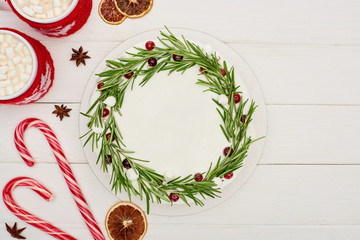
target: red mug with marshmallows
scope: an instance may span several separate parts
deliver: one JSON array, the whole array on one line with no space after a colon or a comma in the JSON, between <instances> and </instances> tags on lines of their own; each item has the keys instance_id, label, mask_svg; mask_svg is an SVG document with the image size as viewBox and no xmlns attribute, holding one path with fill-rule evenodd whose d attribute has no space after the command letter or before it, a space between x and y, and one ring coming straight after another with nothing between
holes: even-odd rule
<instances>
[{"instance_id":1,"label":"red mug with marshmallows","mask_svg":"<svg viewBox=\"0 0 360 240\"><path fill-rule=\"evenodd\" d=\"M54 77L54 70L53 61L50 54L46 48L38 41L16 30L8 28L0 28L0 104L15 104L19 105L31 103L37 101L47 93L52 85Z\"/></svg>"},{"instance_id":2,"label":"red mug with marshmallows","mask_svg":"<svg viewBox=\"0 0 360 240\"><path fill-rule=\"evenodd\" d=\"M81 29L83 25L87 22L89 16L92 8L92 0L6 0L15 14L21 19L37 30L46 35L52 37L62 37L70 35Z\"/></svg>"}]
</instances>

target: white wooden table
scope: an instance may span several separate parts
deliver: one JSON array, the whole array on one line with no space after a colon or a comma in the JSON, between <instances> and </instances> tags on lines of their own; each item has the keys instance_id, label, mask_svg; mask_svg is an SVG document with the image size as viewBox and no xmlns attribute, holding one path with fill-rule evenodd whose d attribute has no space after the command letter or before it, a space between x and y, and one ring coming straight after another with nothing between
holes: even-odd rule
<instances>
[{"instance_id":1,"label":"white wooden table","mask_svg":"<svg viewBox=\"0 0 360 240\"><path fill-rule=\"evenodd\" d=\"M152 11L144 18L133 20L126 20L120 27L103 24L97 13L98 0L95 0L92 15L84 28L72 36L60 39L49 38L40 34L19 20L8 8L4 2L0 2L0 26L12 27L40 40L51 51L56 69L54 85L48 94L38 103L25 106L0 106L0 191L10 179L19 176L34 177L46 185L56 196L53 202L47 203L29 190L23 189L15 192L16 199L23 206L80 239L92 239L71 197L44 137L37 130L31 129L26 135L30 150L39 163L33 168L27 167L19 157L13 142L13 131L19 122L28 117L38 117L47 122L56 132L96 218L105 234L104 219L107 210L118 200L102 186L89 167L82 151L78 133L79 105L83 90L93 70L106 54L124 40L138 33L163 26L189 28L202 31L221 39L235 49L252 67L265 94L268 114L268 131L265 149L255 172L242 189L218 207L195 215L182 217L163 217L150 215L148 219L150 224L146 239L164 240L169 239L214 239L279 240L296 239L358 240L360 236L360 123L360 67L360 1L354 0L252 0L195 1L155 0ZM11 214L1 200L0 205L0 239L10 239L3 224L17 221L21 227L28 226L24 234L29 240L53 239L47 235L21 221ZM72 47L77 48L81 45L88 51L92 58L85 67L76 68L74 63L69 61ZM72 109L70 118L66 118L61 122L52 113L55 104L64 103Z\"/></svg>"}]
</instances>

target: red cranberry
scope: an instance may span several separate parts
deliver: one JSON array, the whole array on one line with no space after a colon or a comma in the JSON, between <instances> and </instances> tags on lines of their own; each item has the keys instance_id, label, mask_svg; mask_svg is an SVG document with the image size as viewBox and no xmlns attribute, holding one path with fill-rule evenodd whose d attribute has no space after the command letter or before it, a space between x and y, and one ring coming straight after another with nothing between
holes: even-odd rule
<instances>
[{"instance_id":1,"label":"red cranberry","mask_svg":"<svg viewBox=\"0 0 360 240\"><path fill-rule=\"evenodd\" d=\"M157 65L157 59L155 58L149 58L148 62L149 66L153 67Z\"/></svg>"},{"instance_id":2,"label":"red cranberry","mask_svg":"<svg viewBox=\"0 0 360 240\"><path fill-rule=\"evenodd\" d=\"M181 56L173 54L173 56L172 56L174 61L181 61L183 58L183 56Z\"/></svg>"},{"instance_id":3,"label":"red cranberry","mask_svg":"<svg viewBox=\"0 0 360 240\"><path fill-rule=\"evenodd\" d=\"M198 182L202 181L203 180L203 176L199 173L197 173L193 176L195 176L195 181Z\"/></svg>"},{"instance_id":4,"label":"red cranberry","mask_svg":"<svg viewBox=\"0 0 360 240\"><path fill-rule=\"evenodd\" d=\"M103 113L103 117L107 117L109 115L110 111L106 108L104 108Z\"/></svg>"},{"instance_id":5,"label":"red cranberry","mask_svg":"<svg viewBox=\"0 0 360 240\"><path fill-rule=\"evenodd\" d=\"M101 86L102 88L105 84L102 82L101 82L97 84L97 89L101 89Z\"/></svg>"},{"instance_id":6,"label":"red cranberry","mask_svg":"<svg viewBox=\"0 0 360 240\"><path fill-rule=\"evenodd\" d=\"M111 133L107 133L106 136L106 140L107 138L108 142L111 136ZM115 138L113 135L112 141L116 140L115 139Z\"/></svg>"},{"instance_id":7,"label":"red cranberry","mask_svg":"<svg viewBox=\"0 0 360 240\"><path fill-rule=\"evenodd\" d=\"M107 155L106 158L106 164L111 164L112 163L112 159L111 155Z\"/></svg>"},{"instance_id":8,"label":"red cranberry","mask_svg":"<svg viewBox=\"0 0 360 240\"><path fill-rule=\"evenodd\" d=\"M126 159L122 161L122 165L127 169L130 169L131 167L131 165L127 159Z\"/></svg>"},{"instance_id":9,"label":"red cranberry","mask_svg":"<svg viewBox=\"0 0 360 240\"><path fill-rule=\"evenodd\" d=\"M234 93L234 100L235 104L236 104L240 103L241 99L241 98L240 94L236 93L235 95Z\"/></svg>"},{"instance_id":10,"label":"red cranberry","mask_svg":"<svg viewBox=\"0 0 360 240\"><path fill-rule=\"evenodd\" d=\"M179 200L179 196L177 194L173 193L172 192L169 196L171 201L173 202L177 202Z\"/></svg>"},{"instance_id":11,"label":"red cranberry","mask_svg":"<svg viewBox=\"0 0 360 240\"><path fill-rule=\"evenodd\" d=\"M229 173L224 175L224 178L227 179L231 179L233 176L233 172L231 172Z\"/></svg>"},{"instance_id":12,"label":"red cranberry","mask_svg":"<svg viewBox=\"0 0 360 240\"><path fill-rule=\"evenodd\" d=\"M129 73L123 76L126 78L129 79L134 75L134 72L130 72L132 73Z\"/></svg>"},{"instance_id":13,"label":"red cranberry","mask_svg":"<svg viewBox=\"0 0 360 240\"><path fill-rule=\"evenodd\" d=\"M225 69L221 68L221 72L222 76L226 76L226 72Z\"/></svg>"},{"instance_id":14,"label":"red cranberry","mask_svg":"<svg viewBox=\"0 0 360 240\"><path fill-rule=\"evenodd\" d=\"M233 149L229 148L231 147L226 147L225 149L224 147L223 153L224 155L230 157L233 153L234 152ZM230 154L229 152L230 150Z\"/></svg>"},{"instance_id":15,"label":"red cranberry","mask_svg":"<svg viewBox=\"0 0 360 240\"><path fill-rule=\"evenodd\" d=\"M146 42L145 46L147 50L148 50L150 51L154 49L155 45L156 44L152 41L147 41L149 42Z\"/></svg>"},{"instance_id":16,"label":"red cranberry","mask_svg":"<svg viewBox=\"0 0 360 240\"><path fill-rule=\"evenodd\" d=\"M204 68L200 67L199 71L202 73L207 74L208 73Z\"/></svg>"},{"instance_id":17,"label":"red cranberry","mask_svg":"<svg viewBox=\"0 0 360 240\"><path fill-rule=\"evenodd\" d=\"M245 123L247 117L248 116L244 114L241 118L241 122L244 123Z\"/></svg>"}]
</instances>

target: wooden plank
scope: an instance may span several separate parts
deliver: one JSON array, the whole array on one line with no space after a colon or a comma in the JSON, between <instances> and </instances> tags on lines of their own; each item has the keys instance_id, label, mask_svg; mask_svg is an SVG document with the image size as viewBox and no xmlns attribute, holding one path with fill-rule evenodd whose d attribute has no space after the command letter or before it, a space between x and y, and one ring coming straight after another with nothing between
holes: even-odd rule
<instances>
[{"instance_id":1,"label":"wooden plank","mask_svg":"<svg viewBox=\"0 0 360 240\"><path fill-rule=\"evenodd\" d=\"M264 152L259 164L360 164L360 150L357 145L357 138L360 134L360 126L357 121L360 117L360 106L302 106L280 105L267 105L268 117L268 130ZM2 116L2 122L0 129L2 136L0 143L0 149L9 149L9 151L3 151L0 162L21 162L13 142L13 132L19 122L28 117L39 117L50 125L54 130L60 141L69 161L73 163L88 163L82 151L78 128L79 104L68 104L68 107L74 109L70 112L71 118L66 118L61 122L51 113L54 108L53 104L32 104L20 107L8 106L0 106L0 116ZM54 163L55 160L45 139L37 129L30 129L25 135L25 139L31 152L37 161Z\"/></svg>"},{"instance_id":2,"label":"wooden plank","mask_svg":"<svg viewBox=\"0 0 360 240\"><path fill-rule=\"evenodd\" d=\"M262 165L257 167L254 173L243 187L230 198L216 207L200 213L189 216L169 217L149 215L148 219L151 224L171 224L175 226L179 224L226 225L360 225L360 210L357 206L360 200L360 180L359 176L360 166L307 166L303 165L286 166ZM82 224L82 220L70 195L58 167L54 164L39 164L31 169L24 164L16 163L8 164L2 163L1 172L0 189L12 178L20 176L27 176L35 178L51 190L56 195L52 203L46 203L28 189L15 190L14 196L20 205L42 217L59 224ZM118 201L113 195L104 188L93 173L88 165L82 164L73 164L72 168L97 220L102 223L108 209ZM0 204L0 222L16 220L6 208L4 204Z\"/></svg>"},{"instance_id":3,"label":"wooden plank","mask_svg":"<svg viewBox=\"0 0 360 240\"><path fill-rule=\"evenodd\" d=\"M358 95L360 72L355 65L360 61L360 46L345 46L311 45L307 46L289 45L236 44L230 44L250 65L258 79L264 93L267 104L360 104L360 99ZM49 92L40 102L80 102L83 91L95 67L119 42L72 42L67 41L47 41L43 42L48 48L53 56L56 69L54 85ZM71 48L78 48L82 45L87 50L92 58L87 61L87 66L76 67L74 63L69 61L71 54Z\"/></svg>"},{"instance_id":4,"label":"wooden plank","mask_svg":"<svg viewBox=\"0 0 360 240\"><path fill-rule=\"evenodd\" d=\"M157 1L148 15L142 18L133 20L127 20L119 26L111 26L103 23L99 16L97 6L101 0L96 0L89 21L82 30L68 39L72 41L81 41L85 39L95 41L113 41L124 40L133 35L155 28L161 28L164 24L171 27L176 26L194 29L208 33L228 42L237 42L295 43L360 44L360 28L359 19L360 2L355 0L335 1L320 0L316 1L307 0L301 1L276 0L272 1L262 0L247 1L243 0L239 1L226 0L219 2L212 2L210 7L209 2L204 0L199 1L183 0L181 5L174 1ZM18 29L43 40L48 38L33 31L24 23L17 19L14 14L8 11L0 11L0 17L3 26L15 27Z\"/></svg>"},{"instance_id":5,"label":"wooden plank","mask_svg":"<svg viewBox=\"0 0 360 240\"><path fill-rule=\"evenodd\" d=\"M360 236L360 229L358 225L328 225L324 226L312 225L300 226L272 225L268 226L264 225L223 225L219 224L213 225L191 224L155 224L149 223L150 225L144 240L166 240L170 238L173 240L188 240L208 238L209 239L236 239L257 240L261 239L274 240L288 240L319 239L336 240L340 239L353 240L358 240ZM87 229L81 224L58 224L59 228L73 232L80 239L91 239ZM23 235L30 239L53 240L50 236L30 226L25 230ZM5 239L9 238L8 233L4 230L0 232L0 238ZM21 222L18 222L18 226L27 226ZM0 226L4 226L4 222L0 222ZM11 221L17 221L17 219L11 219Z\"/></svg>"}]
</instances>

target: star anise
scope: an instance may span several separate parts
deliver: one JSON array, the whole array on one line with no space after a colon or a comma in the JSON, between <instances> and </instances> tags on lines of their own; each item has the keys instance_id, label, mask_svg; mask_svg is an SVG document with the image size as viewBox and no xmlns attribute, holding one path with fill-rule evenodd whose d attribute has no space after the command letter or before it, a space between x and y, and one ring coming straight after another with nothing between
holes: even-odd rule
<instances>
[{"instance_id":1,"label":"star anise","mask_svg":"<svg viewBox=\"0 0 360 240\"><path fill-rule=\"evenodd\" d=\"M60 120L61 122L64 116L69 117L71 116L67 113L73 109L68 108L62 104L61 106L57 105L55 105L56 110L55 110L51 113L56 114L56 117L60 117Z\"/></svg>"},{"instance_id":2,"label":"star anise","mask_svg":"<svg viewBox=\"0 0 360 240\"><path fill-rule=\"evenodd\" d=\"M17 224L16 222L12 228L6 223L5 223L7 231L10 233L11 237L18 239L26 239L26 237L25 237L21 235L20 234L27 228L17 229Z\"/></svg>"},{"instance_id":3,"label":"star anise","mask_svg":"<svg viewBox=\"0 0 360 240\"><path fill-rule=\"evenodd\" d=\"M85 59L90 59L91 57L87 55L89 51L83 52L83 48L82 46L78 49L80 50L77 50L73 48L72 49L73 53L71 58L70 61L76 61L76 66L78 67L82 62L85 66L86 64Z\"/></svg>"}]
</instances>

